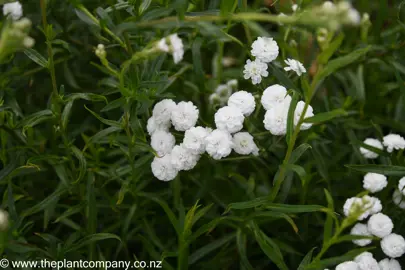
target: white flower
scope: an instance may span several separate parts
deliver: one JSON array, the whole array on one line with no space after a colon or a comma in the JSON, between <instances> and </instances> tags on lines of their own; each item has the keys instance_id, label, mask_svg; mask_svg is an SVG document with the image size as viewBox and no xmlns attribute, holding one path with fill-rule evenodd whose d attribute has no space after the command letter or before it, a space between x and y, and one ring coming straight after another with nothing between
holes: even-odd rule
<instances>
[{"instance_id":1,"label":"white flower","mask_svg":"<svg viewBox=\"0 0 405 270\"><path fill-rule=\"evenodd\" d=\"M168 52L172 54L174 61L176 64L180 62L183 58L184 52L184 46L182 41L178 36L177 34L173 34L169 36L161 39L161 40L157 42L156 47L160 50L164 52Z\"/></svg>"},{"instance_id":2,"label":"white flower","mask_svg":"<svg viewBox=\"0 0 405 270\"><path fill-rule=\"evenodd\" d=\"M258 148L254 142L252 135L247 132L238 132L240 133L236 133L233 137L233 150L237 153L243 155L247 155L252 154L256 156L258 155L259 148L258 150Z\"/></svg>"},{"instance_id":3,"label":"white flower","mask_svg":"<svg viewBox=\"0 0 405 270\"><path fill-rule=\"evenodd\" d=\"M191 102L186 102L182 101L177 104L176 108L172 111L171 116L171 120L174 127L177 131L184 131L189 129L192 127L194 127L198 119L199 113L199 111L195 105Z\"/></svg>"},{"instance_id":4,"label":"white flower","mask_svg":"<svg viewBox=\"0 0 405 270\"><path fill-rule=\"evenodd\" d=\"M8 3L4 4L3 9L3 15L6 16L10 15L13 20L17 20L21 18L23 14L22 6L19 1L15 1L17 2Z\"/></svg>"},{"instance_id":5,"label":"white flower","mask_svg":"<svg viewBox=\"0 0 405 270\"><path fill-rule=\"evenodd\" d=\"M209 97L209 103L212 105L222 104L223 102L221 101L221 97L216 93L212 93Z\"/></svg>"},{"instance_id":6,"label":"white flower","mask_svg":"<svg viewBox=\"0 0 405 270\"><path fill-rule=\"evenodd\" d=\"M368 231L374 235L378 237L382 238L390 234L391 234L392 230L394 226L392 221L388 216L381 213L378 213L371 216L368 222Z\"/></svg>"},{"instance_id":7,"label":"white flower","mask_svg":"<svg viewBox=\"0 0 405 270\"><path fill-rule=\"evenodd\" d=\"M351 230L350 234L352 235L365 236L371 236L371 234L368 230L367 225L361 223L357 223ZM352 241L355 244L359 246L364 246L368 245L373 241L370 239L357 239Z\"/></svg>"},{"instance_id":8,"label":"white flower","mask_svg":"<svg viewBox=\"0 0 405 270\"><path fill-rule=\"evenodd\" d=\"M292 59L288 59L284 61L288 66L284 68L285 71L289 71L291 70L297 73L298 76L300 76L304 73L306 73L306 70L302 63L296 60Z\"/></svg>"},{"instance_id":9,"label":"white flower","mask_svg":"<svg viewBox=\"0 0 405 270\"><path fill-rule=\"evenodd\" d=\"M170 133L165 131L160 130L154 132L151 137L151 147L156 151L158 156L160 157L165 156L165 155L170 153L173 148L175 144L175 140L174 136Z\"/></svg>"},{"instance_id":10,"label":"white flower","mask_svg":"<svg viewBox=\"0 0 405 270\"><path fill-rule=\"evenodd\" d=\"M383 138L383 144L386 148L387 146L387 150L389 153L393 152L394 148L396 150L405 149L405 139L399 135L397 134L389 134Z\"/></svg>"},{"instance_id":11,"label":"white flower","mask_svg":"<svg viewBox=\"0 0 405 270\"><path fill-rule=\"evenodd\" d=\"M193 127L188 130L185 131L185 133L183 141L183 146L189 150L191 152L195 154L201 154L205 152L205 147L206 145L205 138L209 135L210 131L209 129L199 126L197 127Z\"/></svg>"},{"instance_id":12,"label":"white flower","mask_svg":"<svg viewBox=\"0 0 405 270\"><path fill-rule=\"evenodd\" d=\"M168 131L171 125L170 121L164 123L159 125L160 124L157 124L154 117L153 116L149 118L147 122L147 131L150 136L152 136L153 133L158 130L167 131Z\"/></svg>"},{"instance_id":13,"label":"white flower","mask_svg":"<svg viewBox=\"0 0 405 270\"><path fill-rule=\"evenodd\" d=\"M252 61L248 59L245 64L243 74L244 72L244 78L247 79L251 78L253 85L258 84L262 81L262 77L267 77L269 73L268 74L267 68L268 68L267 64L264 63L257 59L254 61Z\"/></svg>"},{"instance_id":14,"label":"white flower","mask_svg":"<svg viewBox=\"0 0 405 270\"><path fill-rule=\"evenodd\" d=\"M171 42L171 50L175 64L179 63L183 58L184 52L184 47L182 41L178 36L177 34L173 34L169 36L170 44Z\"/></svg>"},{"instance_id":15,"label":"white flower","mask_svg":"<svg viewBox=\"0 0 405 270\"><path fill-rule=\"evenodd\" d=\"M296 12L298 9L298 5L297 4L293 4L292 7L293 12Z\"/></svg>"},{"instance_id":16,"label":"white flower","mask_svg":"<svg viewBox=\"0 0 405 270\"><path fill-rule=\"evenodd\" d=\"M255 105L255 100L252 94L248 92L244 91L238 91L231 95L228 101L228 106L238 108L245 116L249 116L255 109L256 103Z\"/></svg>"},{"instance_id":17,"label":"white flower","mask_svg":"<svg viewBox=\"0 0 405 270\"><path fill-rule=\"evenodd\" d=\"M359 12L356 9L352 8L347 12L346 19L347 23L353 25L359 25L361 21L361 17Z\"/></svg>"},{"instance_id":18,"label":"white flower","mask_svg":"<svg viewBox=\"0 0 405 270\"><path fill-rule=\"evenodd\" d=\"M178 172L172 165L171 162L171 158L170 154L168 154L163 157L159 158L160 157L155 157L151 164L152 173L153 173L155 177L162 181L170 181L174 179L177 176Z\"/></svg>"},{"instance_id":19,"label":"white flower","mask_svg":"<svg viewBox=\"0 0 405 270\"><path fill-rule=\"evenodd\" d=\"M381 270L402 270L401 266L398 261L394 259L389 259L387 258L380 261L379 264Z\"/></svg>"},{"instance_id":20,"label":"white flower","mask_svg":"<svg viewBox=\"0 0 405 270\"><path fill-rule=\"evenodd\" d=\"M387 177L381 174L373 173L368 173L364 176L363 183L363 188L371 192L372 193L378 192L384 189L387 185L388 184Z\"/></svg>"},{"instance_id":21,"label":"white flower","mask_svg":"<svg viewBox=\"0 0 405 270\"><path fill-rule=\"evenodd\" d=\"M294 114L294 123L295 127L297 125L302 114L305 106L305 102L301 101L299 101L296 106L296 108ZM309 104L305 114L304 119L314 116L313 109ZM300 125L300 130L305 130L309 129L312 125L312 123L302 123L301 127Z\"/></svg>"},{"instance_id":22,"label":"white flower","mask_svg":"<svg viewBox=\"0 0 405 270\"><path fill-rule=\"evenodd\" d=\"M266 130L269 130L271 134L278 136L283 135L285 135L287 130L287 124L288 112L290 103L291 102L287 101L285 102L277 105L266 112L265 117L263 122Z\"/></svg>"},{"instance_id":23,"label":"white flower","mask_svg":"<svg viewBox=\"0 0 405 270\"><path fill-rule=\"evenodd\" d=\"M213 158L217 160L227 156L231 153L233 145L232 138L232 136L227 132L222 130L216 129L211 132L206 138L206 150L209 155Z\"/></svg>"},{"instance_id":24,"label":"white flower","mask_svg":"<svg viewBox=\"0 0 405 270\"><path fill-rule=\"evenodd\" d=\"M218 85L215 91L215 92L218 96L221 104L225 104L231 95L232 93L232 87L226 84L221 84L219 85Z\"/></svg>"},{"instance_id":25,"label":"white flower","mask_svg":"<svg viewBox=\"0 0 405 270\"><path fill-rule=\"evenodd\" d=\"M269 37L258 37L252 44L252 48L251 53L254 57L262 62L267 63L271 62L276 59L279 53L279 48L276 41L273 38Z\"/></svg>"},{"instance_id":26,"label":"white flower","mask_svg":"<svg viewBox=\"0 0 405 270\"><path fill-rule=\"evenodd\" d=\"M361 214L358 218L358 220L362 220L366 218L371 214L379 213L382 209L381 201L377 198L368 196L369 195L366 195L361 198L354 197L347 199L345 203L343 208L345 216L349 216L355 214Z\"/></svg>"},{"instance_id":27,"label":"white flower","mask_svg":"<svg viewBox=\"0 0 405 270\"><path fill-rule=\"evenodd\" d=\"M174 168L180 171L183 170L190 170L195 167L200 157L200 155L196 154L193 153L186 148L185 148L182 143L181 145L175 145L170 155L171 157L171 162Z\"/></svg>"},{"instance_id":28,"label":"white flower","mask_svg":"<svg viewBox=\"0 0 405 270\"><path fill-rule=\"evenodd\" d=\"M336 266L336 270L360 270L360 269L357 264L356 262L351 261L347 261L345 262L344 262Z\"/></svg>"},{"instance_id":29,"label":"white flower","mask_svg":"<svg viewBox=\"0 0 405 270\"><path fill-rule=\"evenodd\" d=\"M399 182L398 185L398 190L403 194L401 195L405 195L405 177L402 177Z\"/></svg>"},{"instance_id":30,"label":"white flower","mask_svg":"<svg viewBox=\"0 0 405 270\"><path fill-rule=\"evenodd\" d=\"M393 194L393 202L397 205L402 209L405 209L405 199L401 192L399 190L395 190Z\"/></svg>"},{"instance_id":31,"label":"white flower","mask_svg":"<svg viewBox=\"0 0 405 270\"><path fill-rule=\"evenodd\" d=\"M238 81L235 79L231 79L233 80L230 80L225 84L232 90L230 91L235 90L238 88Z\"/></svg>"},{"instance_id":32,"label":"white flower","mask_svg":"<svg viewBox=\"0 0 405 270\"><path fill-rule=\"evenodd\" d=\"M334 3L330 1L327 1L323 3L322 8L325 13L329 14L333 14L337 12L337 8L335 4Z\"/></svg>"},{"instance_id":33,"label":"white flower","mask_svg":"<svg viewBox=\"0 0 405 270\"><path fill-rule=\"evenodd\" d=\"M381 244L382 251L388 256L392 258L397 258L402 256L405 252L405 239L400 235L393 233L382 239Z\"/></svg>"},{"instance_id":34,"label":"white flower","mask_svg":"<svg viewBox=\"0 0 405 270\"><path fill-rule=\"evenodd\" d=\"M265 110L269 110L279 104L285 103L286 102L289 104L291 100L291 96L287 95L287 91L286 88L278 84L277 84L270 86L265 89L261 98L261 102Z\"/></svg>"},{"instance_id":35,"label":"white flower","mask_svg":"<svg viewBox=\"0 0 405 270\"><path fill-rule=\"evenodd\" d=\"M240 110L234 107L226 106L221 108L215 113L214 119L215 117L215 123L217 128L221 130L224 130L230 133L234 133L240 131L243 127L244 116Z\"/></svg>"},{"instance_id":36,"label":"white flower","mask_svg":"<svg viewBox=\"0 0 405 270\"><path fill-rule=\"evenodd\" d=\"M380 270L378 263L373 257L373 255L369 252L363 252L355 258L355 262L358 264L358 268L361 270Z\"/></svg>"},{"instance_id":37,"label":"white flower","mask_svg":"<svg viewBox=\"0 0 405 270\"><path fill-rule=\"evenodd\" d=\"M5 210L0 209L0 230L4 230L3 231L7 229L9 224L8 212L4 211Z\"/></svg>"},{"instance_id":38,"label":"white flower","mask_svg":"<svg viewBox=\"0 0 405 270\"><path fill-rule=\"evenodd\" d=\"M377 148L382 150L383 149L383 145L382 144L379 140L371 138L367 138L364 142L364 144ZM379 154L362 147L360 147L360 151L363 156L368 159L374 159L378 157L379 155Z\"/></svg>"},{"instance_id":39,"label":"white flower","mask_svg":"<svg viewBox=\"0 0 405 270\"><path fill-rule=\"evenodd\" d=\"M153 109L153 116L156 124L159 125L170 125L171 114L174 109L176 108L176 104L173 100L169 99L164 99L156 104Z\"/></svg>"}]
</instances>

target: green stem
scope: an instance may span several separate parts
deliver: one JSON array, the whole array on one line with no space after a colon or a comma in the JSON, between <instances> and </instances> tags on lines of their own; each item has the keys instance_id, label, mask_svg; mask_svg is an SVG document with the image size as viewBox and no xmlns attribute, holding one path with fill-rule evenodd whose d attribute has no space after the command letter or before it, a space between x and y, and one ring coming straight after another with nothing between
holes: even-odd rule
<instances>
[{"instance_id":1,"label":"green stem","mask_svg":"<svg viewBox=\"0 0 405 270\"><path fill-rule=\"evenodd\" d=\"M182 235L179 236L178 261L178 265L177 269L180 270L186 270L188 269L188 265L189 249L187 241L184 240Z\"/></svg>"},{"instance_id":2,"label":"green stem","mask_svg":"<svg viewBox=\"0 0 405 270\"><path fill-rule=\"evenodd\" d=\"M48 31L48 26L46 12L46 0L40 0L41 11L42 13L42 18L43 28L45 32L46 38L47 47L48 55L48 68L50 72L54 97L56 98L58 97L58 93L56 79L54 62L52 46L51 41L49 38L50 33Z\"/></svg>"},{"instance_id":3,"label":"green stem","mask_svg":"<svg viewBox=\"0 0 405 270\"><path fill-rule=\"evenodd\" d=\"M300 117L297 125L294 130L293 134L288 145L288 147L287 152L280 169L278 176L275 180L275 184L273 188L269 198L270 202L274 201L278 194L285 177L286 171L286 166L288 163L291 157L297 138L307 110L309 106L310 98L305 104L303 111Z\"/></svg>"},{"instance_id":4,"label":"green stem","mask_svg":"<svg viewBox=\"0 0 405 270\"><path fill-rule=\"evenodd\" d=\"M125 43L109 29L106 27L102 27L98 19L82 5L81 4L77 6L78 9L84 13L96 24L104 31L115 40L126 50L128 50L128 49Z\"/></svg>"}]
</instances>

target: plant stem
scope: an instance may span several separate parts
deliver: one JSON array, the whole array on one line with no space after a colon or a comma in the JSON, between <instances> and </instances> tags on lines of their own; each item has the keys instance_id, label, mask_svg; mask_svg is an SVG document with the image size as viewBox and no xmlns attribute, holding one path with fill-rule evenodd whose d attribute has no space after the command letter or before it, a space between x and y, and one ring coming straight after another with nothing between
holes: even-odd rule
<instances>
[{"instance_id":1,"label":"plant stem","mask_svg":"<svg viewBox=\"0 0 405 270\"><path fill-rule=\"evenodd\" d=\"M51 76L53 92L54 97L56 98L58 97L58 93L56 80L55 69L54 63L52 46L51 41L49 37L51 33L48 32L48 26L46 12L46 0L40 0L40 4L42 13L42 18L43 28L45 33L47 46L48 56L48 68Z\"/></svg>"}]
</instances>

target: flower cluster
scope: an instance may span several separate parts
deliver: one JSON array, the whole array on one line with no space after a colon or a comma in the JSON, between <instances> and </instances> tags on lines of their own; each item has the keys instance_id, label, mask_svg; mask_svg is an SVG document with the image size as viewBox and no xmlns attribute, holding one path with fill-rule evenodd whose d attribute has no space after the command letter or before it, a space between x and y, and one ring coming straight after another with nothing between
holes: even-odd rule
<instances>
[{"instance_id":1,"label":"flower cluster","mask_svg":"<svg viewBox=\"0 0 405 270\"><path fill-rule=\"evenodd\" d=\"M234 79L233 80L229 80L226 84L222 84L218 85L214 93L212 93L209 97L209 101L211 105L218 105L222 106L225 105L230 96L231 96L232 92L238 88L238 81Z\"/></svg>"},{"instance_id":2,"label":"flower cluster","mask_svg":"<svg viewBox=\"0 0 405 270\"><path fill-rule=\"evenodd\" d=\"M22 5L21 5L19 1L17 1L15 2L7 3L3 5L3 15L6 16L10 16L11 19L17 21L15 20L19 20L22 17L23 13Z\"/></svg>"},{"instance_id":3,"label":"flower cluster","mask_svg":"<svg viewBox=\"0 0 405 270\"><path fill-rule=\"evenodd\" d=\"M288 112L290 107L291 101L291 96L287 94L287 89L281 85L275 84L265 89L261 98L261 102L263 107L266 111L265 117L263 122L266 129L270 131L274 135L285 135L287 131L287 126ZM305 105L303 101L297 102L297 105L294 114L294 127L298 124L300 118L304 111ZM306 118L314 116L312 107L309 105L306 110L304 118ZM302 124L300 129L303 130L309 129L313 124L307 123Z\"/></svg>"},{"instance_id":4,"label":"flower cluster","mask_svg":"<svg viewBox=\"0 0 405 270\"><path fill-rule=\"evenodd\" d=\"M217 160L228 156L232 150L241 155L258 155L259 150L254 141L252 136L247 132L239 132L243 127L244 118L253 112L256 104L253 95L245 91L238 91L231 95L228 100L228 105L219 109L215 114L215 122L217 129L213 130L212 129L199 126L195 127L200 112L192 102L179 102L177 105L173 100L167 99L161 101L156 104L153 109L153 115L148 119L147 130L151 138L151 146L155 151L157 155L154 159L151 165L152 171L155 177L162 181L169 181L174 179L177 175L179 171L190 170L195 167L201 156L206 151L212 158ZM182 144L176 145L175 137L169 131L171 127L178 131L185 131Z\"/></svg>"},{"instance_id":5,"label":"flower cluster","mask_svg":"<svg viewBox=\"0 0 405 270\"><path fill-rule=\"evenodd\" d=\"M405 149L405 139L401 136L397 134L387 134L383 139L383 143L378 140L373 138L367 138L363 143L366 145L382 150L385 148L388 153L392 153L395 150L401 150ZM374 151L367 149L363 147L360 147L360 151L365 158L370 159L374 159L378 157L380 155Z\"/></svg>"},{"instance_id":6,"label":"flower cluster","mask_svg":"<svg viewBox=\"0 0 405 270\"><path fill-rule=\"evenodd\" d=\"M162 51L164 52L171 53L173 57L173 59L176 64L180 62L183 58L184 52L184 48L182 40L179 38L177 34L173 34L169 36L161 39L157 44L157 48Z\"/></svg>"},{"instance_id":7,"label":"flower cluster","mask_svg":"<svg viewBox=\"0 0 405 270\"><path fill-rule=\"evenodd\" d=\"M251 44L251 55L255 57L254 61L248 59L245 64L243 73L245 79L251 79L253 84L257 84L261 83L263 77L267 77L269 74L267 70L268 68L268 64L274 61L278 57L279 53L279 48L277 42L271 37L259 37ZM297 73L298 77L299 76L307 72L303 65L298 60L288 59L284 61L288 66L284 68L287 72L291 70Z\"/></svg>"},{"instance_id":8,"label":"flower cluster","mask_svg":"<svg viewBox=\"0 0 405 270\"><path fill-rule=\"evenodd\" d=\"M347 199L343 207L343 211L346 217L356 219L360 221L365 221L368 217L368 221L364 223L356 223L352 228L350 234L354 236L359 236L363 238L353 240L353 243L362 247L371 244L373 238L377 238L381 239L380 244L382 251L388 258L378 262L374 259L372 254L368 252L363 253L356 257L354 261L347 261L337 266L336 269L352 269L347 267L353 267L353 269L401 269L398 262L394 259L400 257L405 253L405 239L400 235L393 233L394 225L390 217L382 213L382 206L381 201L377 198L366 195L360 198L354 197ZM386 176L375 173L367 173L363 179L363 188L372 193L376 193L383 190L388 184ZM400 180L399 187L405 186L405 177ZM368 139L368 142L377 145L373 140Z\"/></svg>"},{"instance_id":9,"label":"flower cluster","mask_svg":"<svg viewBox=\"0 0 405 270\"><path fill-rule=\"evenodd\" d=\"M313 10L314 14L313 15L326 21L326 26L330 28L335 30L339 28L341 24L346 25L352 25L356 26L360 24L361 20L361 16L357 10L353 8L350 2L344 1L340 1L336 4L330 1L326 1L318 8Z\"/></svg>"}]
</instances>

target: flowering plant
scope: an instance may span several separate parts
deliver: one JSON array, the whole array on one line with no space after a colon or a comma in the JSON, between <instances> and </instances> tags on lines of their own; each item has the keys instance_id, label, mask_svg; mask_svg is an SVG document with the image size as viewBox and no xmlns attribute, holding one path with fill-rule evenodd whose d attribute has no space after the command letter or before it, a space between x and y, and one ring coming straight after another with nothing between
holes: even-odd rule
<instances>
[{"instance_id":1,"label":"flowering plant","mask_svg":"<svg viewBox=\"0 0 405 270\"><path fill-rule=\"evenodd\" d=\"M3 14L0 38L1 89L0 96L0 189L3 195L0 212L0 254L11 261L48 259L119 260L162 261L162 269L279 269L396 270L405 264L405 229L402 219L405 208L405 109L404 15L404 4L388 1L225 1L112 0L26 1L2 0Z\"/></svg>"}]
</instances>

